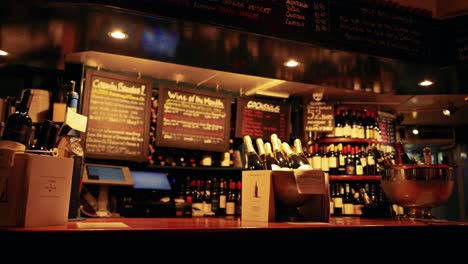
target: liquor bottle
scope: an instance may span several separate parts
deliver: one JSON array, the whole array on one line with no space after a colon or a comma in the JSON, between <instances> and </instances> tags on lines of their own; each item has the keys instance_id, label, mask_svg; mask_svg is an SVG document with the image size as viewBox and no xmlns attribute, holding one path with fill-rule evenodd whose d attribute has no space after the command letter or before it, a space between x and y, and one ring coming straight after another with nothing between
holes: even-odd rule
<instances>
[{"instance_id":1,"label":"liquor bottle","mask_svg":"<svg viewBox=\"0 0 468 264\"><path fill-rule=\"evenodd\" d=\"M281 168L278 164L278 163L277 159L273 156L272 149L270 142L266 142L264 143L265 157L264 163L265 165L265 169L268 170L280 170Z\"/></svg>"},{"instance_id":2,"label":"liquor bottle","mask_svg":"<svg viewBox=\"0 0 468 264\"><path fill-rule=\"evenodd\" d=\"M193 191L195 184L194 180L191 180L189 175L186 178L185 187L185 191L184 195L185 199L185 204L186 206L184 212L184 216L189 217L193 216L192 215L192 209Z\"/></svg>"},{"instance_id":3,"label":"liquor bottle","mask_svg":"<svg viewBox=\"0 0 468 264\"><path fill-rule=\"evenodd\" d=\"M33 125L31 117L29 115L29 110L33 96L33 93L31 89L24 89L22 95L21 100L16 106L16 111L8 116L6 121L5 126L2 137L2 142L0 146L11 147L17 150L24 150L30 146L30 141L32 136L33 130Z\"/></svg>"},{"instance_id":4,"label":"liquor bottle","mask_svg":"<svg viewBox=\"0 0 468 264\"><path fill-rule=\"evenodd\" d=\"M297 169L312 169L311 165L309 164L307 159L303 157L300 156L294 152L293 152L291 148L287 142L282 142L282 147L284 151L286 154L288 161L289 159L290 168Z\"/></svg>"},{"instance_id":5,"label":"liquor bottle","mask_svg":"<svg viewBox=\"0 0 468 264\"><path fill-rule=\"evenodd\" d=\"M332 197L334 204L334 215L337 216L342 216L343 214L343 203L344 189L342 184L341 183L337 183L336 186L335 191Z\"/></svg>"},{"instance_id":6,"label":"liquor bottle","mask_svg":"<svg viewBox=\"0 0 468 264\"><path fill-rule=\"evenodd\" d=\"M277 134L274 133L270 135L270 139L272 147L273 155L277 160L278 161L278 165L282 168L289 168L289 164L287 159L281 150L281 141L278 137Z\"/></svg>"},{"instance_id":7,"label":"liquor bottle","mask_svg":"<svg viewBox=\"0 0 468 264\"><path fill-rule=\"evenodd\" d=\"M395 163L398 164L415 164L415 163L407 154L402 141L398 141L396 144L396 148Z\"/></svg>"},{"instance_id":8,"label":"liquor bottle","mask_svg":"<svg viewBox=\"0 0 468 264\"><path fill-rule=\"evenodd\" d=\"M367 173L370 175L376 175L376 166L374 156L374 154L372 150L372 147L368 147L367 154Z\"/></svg>"},{"instance_id":9,"label":"liquor bottle","mask_svg":"<svg viewBox=\"0 0 468 264\"><path fill-rule=\"evenodd\" d=\"M56 148L58 149L58 153L59 157L64 157L68 158L76 156L84 157L84 151L81 145L80 132L74 129L65 123L61 126L56 144ZM71 88L67 95L67 111L77 112L79 96L77 92L75 92L75 82L71 80Z\"/></svg>"},{"instance_id":10,"label":"liquor bottle","mask_svg":"<svg viewBox=\"0 0 468 264\"><path fill-rule=\"evenodd\" d=\"M56 142L57 142L58 135L60 128L61 127L57 124L52 124L51 129L50 127L49 133L47 139L45 143L45 149L50 152L54 150Z\"/></svg>"},{"instance_id":11,"label":"liquor bottle","mask_svg":"<svg viewBox=\"0 0 468 264\"><path fill-rule=\"evenodd\" d=\"M246 165L246 169L251 170L263 170L264 168L263 162L260 158L253 145L253 143L250 137L251 136L245 135L243 138L245 146L246 146L246 154L247 158Z\"/></svg>"},{"instance_id":12,"label":"liquor bottle","mask_svg":"<svg viewBox=\"0 0 468 264\"><path fill-rule=\"evenodd\" d=\"M347 147L348 155L346 159L346 163L345 167L346 171L346 175L356 175L356 170L355 149L349 145L345 146Z\"/></svg>"}]
</instances>

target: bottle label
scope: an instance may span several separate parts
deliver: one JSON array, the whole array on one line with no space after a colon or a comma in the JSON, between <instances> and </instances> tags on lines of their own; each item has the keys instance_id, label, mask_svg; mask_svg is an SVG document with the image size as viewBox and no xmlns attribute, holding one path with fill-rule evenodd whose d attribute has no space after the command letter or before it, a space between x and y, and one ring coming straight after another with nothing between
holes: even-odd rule
<instances>
[{"instance_id":1,"label":"bottle label","mask_svg":"<svg viewBox=\"0 0 468 264\"><path fill-rule=\"evenodd\" d=\"M235 203L233 202L227 202L226 205L226 215L234 215L235 213Z\"/></svg>"}]
</instances>

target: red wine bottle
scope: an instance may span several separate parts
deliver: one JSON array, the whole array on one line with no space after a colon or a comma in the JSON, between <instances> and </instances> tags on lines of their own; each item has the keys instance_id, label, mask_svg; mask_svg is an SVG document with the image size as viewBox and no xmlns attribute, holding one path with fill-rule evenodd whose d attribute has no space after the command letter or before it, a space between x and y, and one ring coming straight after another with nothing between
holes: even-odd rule
<instances>
[{"instance_id":1,"label":"red wine bottle","mask_svg":"<svg viewBox=\"0 0 468 264\"><path fill-rule=\"evenodd\" d=\"M31 117L29 115L29 110L33 97L33 93L31 89L24 89L21 100L16 107L16 111L7 117L4 130L2 137L2 141L9 141L16 142L22 144L18 147L22 150L24 150L30 146L30 142L33 131L33 126Z\"/></svg>"}]
</instances>

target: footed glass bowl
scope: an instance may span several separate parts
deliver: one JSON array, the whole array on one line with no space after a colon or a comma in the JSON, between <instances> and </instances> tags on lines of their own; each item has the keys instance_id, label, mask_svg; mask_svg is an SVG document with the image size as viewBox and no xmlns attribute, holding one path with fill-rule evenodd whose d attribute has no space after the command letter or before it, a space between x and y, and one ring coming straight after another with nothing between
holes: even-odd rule
<instances>
[{"instance_id":1,"label":"footed glass bowl","mask_svg":"<svg viewBox=\"0 0 468 264\"><path fill-rule=\"evenodd\" d=\"M381 186L385 194L390 201L405 208L405 213L402 217L414 219L418 218L429 219L434 219L431 209L437 206L444 204L450 197L453 191L454 183L453 168L446 165L395 165L391 168L387 168L381 171Z\"/></svg>"}]
</instances>

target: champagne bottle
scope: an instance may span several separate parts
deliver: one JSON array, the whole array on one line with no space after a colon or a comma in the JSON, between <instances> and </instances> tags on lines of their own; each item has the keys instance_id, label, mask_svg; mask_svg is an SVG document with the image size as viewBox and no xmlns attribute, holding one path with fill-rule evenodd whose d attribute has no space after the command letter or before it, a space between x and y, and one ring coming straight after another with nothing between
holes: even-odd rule
<instances>
[{"instance_id":1,"label":"champagne bottle","mask_svg":"<svg viewBox=\"0 0 468 264\"><path fill-rule=\"evenodd\" d=\"M282 168L289 168L288 160L287 159L281 150L281 141L278 137L277 134L274 133L270 135L270 138L272 147L273 155L277 160L278 161L278 165Z\"/></svg>"},{"instance_id":2,"label":"champagne bottle","mask_svg":"<svg viewBox=\"0 0 468 264\"><path fill-rule=\"evenodd\" d=\"M415 163L407 154L402 141L398 141L396 144L396 150L395 163L398 164L415 164Z\"/></svg>"},{"instance_id":3,"label":"champagne bottle","mask_svg":"<svg viewBox=\"0 0 468 264\"><path fill-rule=\"evenodd\" d=\"M393 163L389 156L387 155L383 155L379 149L375 146L372 147L373 157L374 159L377 164L382 168L389 168L393 167Z\"/></svg>"},{"instance_id":4,"label":"champagne bottle","mask_svg":"<svg viewBox=\"0 0 468 264\"><path fill-rule=\"evenodd\" d=\"M284 151L285 152L291 168L296 169L312 169L312 166L307 162L309 161L305 158L300 156L294 152L293 152L291 148L287 142L282 142L282 147Z\"/></svg>"},{"instance_id":5,"label":"champagne bottle","mask_svg":"<svg viewBox=\"0 0 468 264\"><path fill-rule=\"evenodd\" d=\"M262 161L257 153L254 148L253 143L249 135L245 135L243 139L246 147L246 154L247 158L246 165L246 169L251 170L263 170L264 168L263 161Z\"/></svg>"},{"instance_id":6,"label":"champagne bottle","mask_svg":"<svg viewBox=\"0 0 468 264\"><path fill-rule=\"evenodd\" d=\"M265 158L265 169L270 170L280 170L281 168L278 164L278 163L277 159L273 156L271 143L270 142L266 142L265 144L264 142Z\"/></svg>"},{"instance_id":7,"label":"champagne bottle","mask_svg":"<svg viewBox=\"0 0 468 264\"><path fill-rule=\"evenodd\" d=\"M304 152L304 149L303 149L301 140L298 138L297 137L294 141L295 153L305 159L307 159L307 157Z\"/></svg>"},{"instance_id":8,"label":"champagne bottle","mask_svg":"<svg viewBox=\"0 0 468 264\"><path fill-rule=\"evenodd\" d=\"M4 131L2 137L2 143L0 146L12 147L18 150L24 150L30 146L30 141L33 131L33 126L31 117L29 115L29 110L33 96L33 93L31 89L25 89L22 94L21 101L17 104L15 112L8 116L5 125Z\"/></svg>"}]
</instances>

